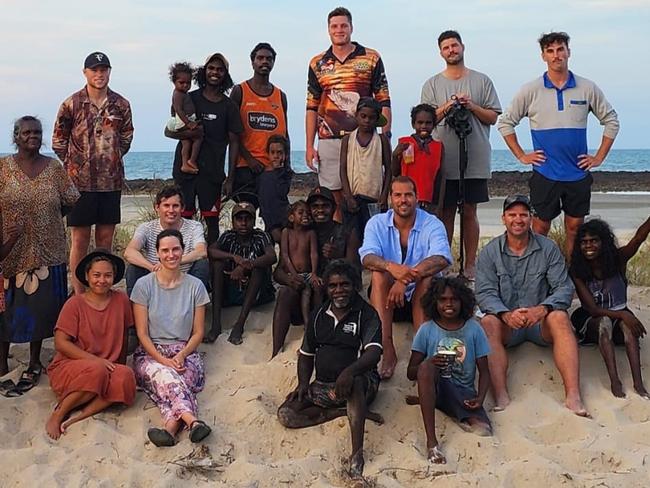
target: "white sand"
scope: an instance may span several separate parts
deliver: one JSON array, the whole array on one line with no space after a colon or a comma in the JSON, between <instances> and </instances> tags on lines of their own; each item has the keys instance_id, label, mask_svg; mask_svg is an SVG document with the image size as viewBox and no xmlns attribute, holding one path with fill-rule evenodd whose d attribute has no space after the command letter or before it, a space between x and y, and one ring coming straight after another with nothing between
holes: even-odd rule
<instances>
[{"instance_id":1,"label":"white sand","mask_svg":"<svg viewBox=\"0 0 650 488\"><path fill-rule=\"evenodd\" d=\"M232 346L223 334L216 344L200 347L206 353L207 387L199 397L201 415L214 429L205 443L215 463L224 467L210 473L186 472L172 462L189 454L194 447L183 433L177 446L167 449L156 448L147 441L146 428L159 423L159 413L142 392L130 409L114 409L72 426L59 441L49 440L43 426L56 401L45 376L34 390L16 399L0 398L0 466L0 487L66 486L180 486L215 485L242 487L308 486L312 487L349 486L341 473L341 461L349 455L349 432L346 418L325 425L296 431L286 430L275 419L276 408L296 383L296 351L300 343L301 327L291 329L285 351L269 363L272 304L251 313L243 346ZM489 415L494 423L495 437L485 439L465 432L440 413L436 430L449 461L445 467L429 466L424 459L424 437L419 408L404 404L404 396L415 389L404 375L411 335L407 324L396 325L396 339L400 361L394 379L381 385L379 395L372 407L388 420L384 426L366 423L366 476L376 487L426 487L435 477L440 486L503 486L510 487L601 486L650 487L647 463L650 459L650 404L633 393L623 348L617 348L618 363L628 399L615 399L610 393L604 365L596 348L581 348L582 390L593 420L578 418L562 406L563 388L549 350L527 344L515 350L511 357L510 384L513 402L506 412ZM645 323L650 324L649 289L632 289L631 305ZM9 377L16 380L28 357L26 346L14 346ZM646 378L650 361L647 344L642 344L643 368ZM51 339L44 344L44 358L49 359L53 354ZM235 309L226 309L226 325L234 318Z\"/></svg>"},{"instance_id":2,"label":"white sand","mask_svg":"<svg viewBox=\"0 0 650 488\"><path fill-rule=\"evenodd\" d=\"M213 427L213 434L205 440L215 469L211 471L186 470L173 463L190 454L195 447L183 433L177 446L160 450L147 441L146 430L161 423L157 408L140 392L133 408L116 408L74 425L58 442L48 439L43 426L56 401L45 375L35 389L16 399L0 398L0 487L74 486L164 487L214 485L245 488L350 486L342 474L341 461L350 455L349 431L345 417L317 427L294 431L284 429L275 418L277 407L296 384L296 354L302 335L302 327L292 327L283 353L270 362L272 304L254 310L249 317L243 346L231 346L224 333L214 345L200 346L206 355L207 387L199 396L200 416ZM596 348L581 348L581 377L584 400L594 419L580 419L563 407L563 388L550 351L527 343L511 353L510 388L513 402L506 412L490 414L496 435L489 439L464 432L442 414L437 415L437 433L449 461L446 466L429 466L424 458L425 440L419 407L405 405L404 396L416 390L404 375L411 341L410 325L397 324L394 334L400 360L394 379L382 384L374 408L388 421L382 426L366 423L366 475L372 487L429 487L435 479L436 486L573 487L650 487L650 403L633 393L629 369L623 348L616 348L619 370L628 398L613 398L604 364ZM630 289L630 305L641 320L650 327L650 289ZM17 380L28 359L28 346L12 346L11 372L5 377ZM649 387L650 350L646 339L642 346L642 367ZM628 209L632 229L644 219L629 202L622 202ZM51 339L44 343L43 359L49 361L54 352ZM237 309L225 309L224 326L233 323Z\"/></svg>"}]
</instances>

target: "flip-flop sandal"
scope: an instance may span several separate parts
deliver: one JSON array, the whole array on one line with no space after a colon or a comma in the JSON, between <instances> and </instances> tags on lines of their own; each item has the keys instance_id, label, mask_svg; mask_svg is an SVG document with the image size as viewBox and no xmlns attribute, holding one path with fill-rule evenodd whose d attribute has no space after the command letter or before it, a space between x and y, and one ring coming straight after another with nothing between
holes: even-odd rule
<instances>
[{"instance_id":1,"label":"flip-flop sandal","mask_svg":"<svg viewBox=\"0 0 650 488\"><path fill-rule=\"evenodd\" d=\"M38 384L40 377L42 373L42 366L38 366L33 369L29 368L23 371L18 382L17 381L15 389L20 392L24 393L30 390Z\"/></svg>"},{"instance_id":2,"label":"flip-flop sandal","mask_svg":"<svg viewBox=\"0 0 650 488\"><path fill-rule=\"evenodd\" d=\"M428 462L435 464L446 464L446 458L438 445L428 450Z\"/></svg>"},{"instance_id":3,"label":"flip-flop sandal","mask_svg":"<svg viewBox=\"0 0 650 488\"><path fill-rule=\"evenodd\" d=\"M160 447L170 447L175 445L176 443L174 436L166 430L161 428L148 428L147 435L149 439L155 446Z\"/></svg>"},{"instance_id":4,"label":"flip-flop sandal","mask_svg":"<svg viewBox=\"0 0 650 488\"><path fill-rule=\"evenodd\" d=\"M5 380L0 383L0 394L5 397L9 398L13 398L18 397L22 395L21 391L16 390L16 386L12 380Z\"/></svg>"},{"instance_id":5,"label":"flip-flop sandal","mask_svg":"<svg viewBox=\"0 0 650 488\"><path fill-rule=\"evenodd\" d=\"M197 443L204 439L211 433L211 429L204 421L200 420L196 420L192 422L189 434L189 438L192 443Z\"/></svg>"}]
</instances>

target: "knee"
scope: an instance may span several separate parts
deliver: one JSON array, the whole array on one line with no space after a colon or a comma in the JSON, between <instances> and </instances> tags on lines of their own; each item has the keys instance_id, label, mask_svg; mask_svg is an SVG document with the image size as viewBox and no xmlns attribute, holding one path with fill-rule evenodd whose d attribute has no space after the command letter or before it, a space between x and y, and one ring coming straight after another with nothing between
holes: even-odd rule
<instances>
[{"instance_id":1,"label":"knee","mask_svg":"<svg viewBox=\"0 0 650 488\"><path fill-rule=\"evenodd\" d=\"M556 332L559 333L565 332L569 332L573 333L571 323L567 312L562 310L554 310L549 313L544 319L552 333Z\"/></svg>"},{"instance_id":2,"label":"knee","mask_svg":"<svg viewBox=\"0 0 650 488\"><path fill-rule=\"evenodd\" d=\"M502 330L503 322L496 316L491 314L487 314L481 319L480 323L486 334L490 340L494 339L500 341L502 336Z\"/></svg>"},{"instance_id":3,"label":"knee","mask_svg":"<svg viewBox=\"0 0 650 488\"><path fill-rule=\"evenodd\" d=\"M437 377L437 370L433 364L427 358L418 366L417 377L417 381L420 382L422 381L427 382L434 382Z\"/></svg>"}]
</instances>

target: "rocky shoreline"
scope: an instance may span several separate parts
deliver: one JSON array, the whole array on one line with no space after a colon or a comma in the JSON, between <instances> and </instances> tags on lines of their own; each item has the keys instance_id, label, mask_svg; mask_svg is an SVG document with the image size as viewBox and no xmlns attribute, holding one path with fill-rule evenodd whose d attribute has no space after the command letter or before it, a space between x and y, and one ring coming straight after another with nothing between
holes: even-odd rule
<instances>
[{"instance_id":1,"label":"rocky shoreline","mask_svg":"<svg viewBox=\"0 0 650 488\"><path fill-rule=\"evenodd\" d=\"M592 188L592 192L650 191L650 172L621 172L600 171L593 172L594 182ZM495 197L518 193L528 193L528 187L527 182L531 172L506 171L508 172L494 172L489 183L490 195ZM154 193L165 184L174 182L170 180L139 179L126 181L126 192L130 194L141 194ZM317 183L317 175L313 173L296 173L293 179L290 194L294 196L305 196Z\"/></svg>"}]
</instances>

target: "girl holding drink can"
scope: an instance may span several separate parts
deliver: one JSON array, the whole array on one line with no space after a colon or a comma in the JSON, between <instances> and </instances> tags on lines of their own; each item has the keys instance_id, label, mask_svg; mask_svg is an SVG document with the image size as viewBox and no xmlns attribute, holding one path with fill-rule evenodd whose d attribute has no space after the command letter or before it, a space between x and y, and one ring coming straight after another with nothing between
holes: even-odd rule
<instances>
[{"instance_id":1,"label":"girl holding drink can","mask_svg":"<svg viewBox=\"0 0 650 488\"><path fill-rule=\"evenodd\" d=\"M418 397L426 433L428 458L432 463L446 463L435 434L435 408L456 420L461 428L482 435L491 435L492 429L483 405L490 383L487 356L490 352L488 340L482 328L473 315L476 302L472 291L459 278L442 278L434 281L422 300L424 311L430 319L419 328L413 341L411 355L406 374L410 380L416 380L418 385ZM478 392L475 388L475 376L477 368L479 373Z\"/></svg>"}]
</instances>

